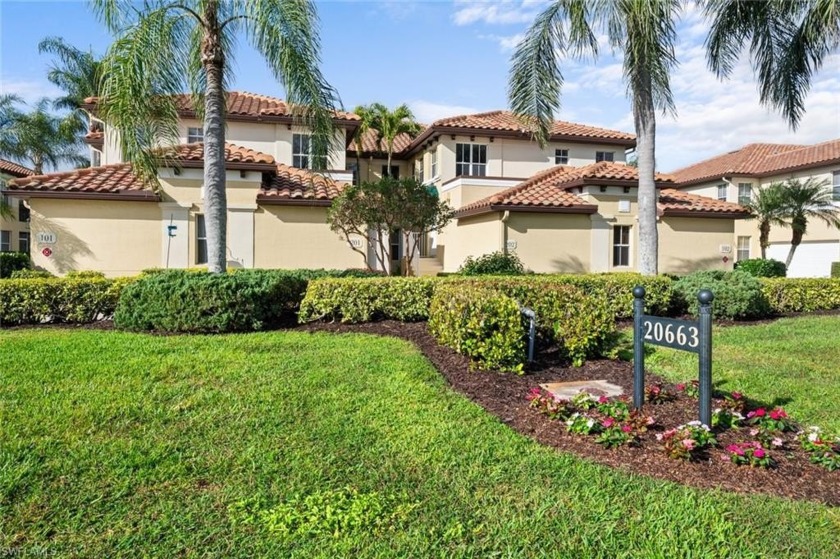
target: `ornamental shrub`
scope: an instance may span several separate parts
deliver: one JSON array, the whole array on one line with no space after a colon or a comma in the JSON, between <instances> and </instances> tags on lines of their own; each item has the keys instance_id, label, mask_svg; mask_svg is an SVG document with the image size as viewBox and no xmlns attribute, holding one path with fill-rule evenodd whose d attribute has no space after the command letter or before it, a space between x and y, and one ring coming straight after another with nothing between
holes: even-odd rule
<instances>
[{"instance_id":1,"label":"ornamental shrub","mask_svg":"<svg viewBox=\"0 0 840 559\"><path fill-rule=\"evenodd\" d=\"M300 323L324 319L338 319L345 323L365 322L377 319L392 319L404 321L427 320L435 286L439 281L432 278L418 277L390 278L346 279L319 279L311 282L301 303L299 318Z\"/></svg>"},{"instance_id":2,"label":"ornamental shrub","mask_svg":"<svg viewBox=\"0 0 840 559\"><path fill-rule=\"evenodd\" d=\"M772 310L763 291L761 282L750 274L740 271L727 272L719 271L700 271L686 276L674 283L675 299L677 308L697 316L699 305L697 298L698 292L703 289L710 289L714 295L713 308L714 318L739 319L755 319L769 316Z\"/></svg>"},{"instance_id":3,"label":"ornamental shrub","mask_svg":"<svg viewBox=\"0 0 840 559\"><path fill-rule=\"evenodd\" d=\"M9 278L13 272L20 270L31 268L31 262L29 254L22 252L0 252L0 278Z\"/></svg>"},{"instance_id":4,"label":"ornamental shrub","mask_svg":"<svg viewBox=\"0 0 840 559\"><path fill-rule=\"evenodd\" d=\"M101 271L83 270L78 271L71 271L66 274L66 277L71 278L105 278L105 274Z\"/></svg>"},{"instance_id":5,"label":"ornamental shrub","mask_svg":"<svg viewBox=\"0 0 840 559\"><path fill-rule=\"evenodd\" d=\"M831 278L840 278L840 262L832 262L831 265L831 272L830 274Z\"/></svg>"},{"instance_id":6,"label":"ornamental shrub","mask_svg":"<svg viewBox=\"0 0 840 559\"><path fill-rule=\"evenodd\" d=\"M774 259L768 259L757 258L738 261L735 265L735 269L748 273L755 277L785 277L787 272L785 263Z\"/></svg>"},{"instance_id":7,"label":"ornamental shrub","mask_svg":"<svg viewBox=\"0 0 840 559\"><path fill-rule=\"evenodd\" d=\"M98 278L34 278L30 279L12 279L0 280L0 325L11 325L51 323L85 323L108 318L113 314L123 288L133 280L129 278L110 279Z\"/></svg>"},{"instance_id":8,"label":"ornamental shrub","mask_svg":"<svg viewBox=\"0 0 840 559\"><path fill-rule=\"evenodd\" d=\"M309 271L293 270L238 270L234 273L219 274L171 270L140 277L122 292L114 317L115 325L121 329L147 331L209 333L260 330L288 320L297 309L307 287Z\"/></svg>"},{"instance_id":9,"label":"ornamental shrub","mask_svg":"<svg viewBox=\"0 0 840 559\"><path fill-rule=\"evenodd\" d=\"M606 301L617 319L632 318L633 314L633 296L632 291L635 286L640 285L646 289L645 305L646 313L658 315L666 315L671 314L674 281L669 277L664 275L654 276L644 276L637 273L625 272L621 273L575 274L555 274L538 277L549 278L555 282L573 285L582 289L585 293L602 298Z\"/></svg>"},{"instance_id":10,"label":"ornamental shrub","mask_svg":"<svg viewBox=\"0 0 840 559\"><path fill-rule=\"evenodd\" d=\"M516 254L497 251L476 258L469 255L457 272L465 276L490 275L522 275L526 273L524 265Z\"/></svg>"},{"instance_id":11,"label":"ornamental shrub","mask_svg":"<svg viewBox=\"0 0 840 559\"><path fill-rule=\"evenodd\" d=\"M439 342L469 357L476 366L483 369L494 369L522 373L525 359L525 330L519 306L513 299L492 289L481 287L458 285L442 285L436 290L430 307L429 330Z\"/></svg>"},{"instance_id":12,"label":"ornamental shrub","mask_svg":"<svg viewBox=\"0 0 840 559\"><path fill-rule=\"evenodd\" d=\"M17 270L11 273L10 278L15 279L23 279L46 278L50 278L55 277L53 274L45 270L38 270L26 268L24 269Z\"/></svg>"},{"instance_id":13,"label":"ornamental shrub","mask_svg":"<svg viewBox=\"0 0 840 559\"><path fill-rule=\"evenodd\" d=\"M777 313L802 312L808 312L840 309L840 278L768 278L760 280L762 291L772 310Z\"/></svg>"}]
</instances>

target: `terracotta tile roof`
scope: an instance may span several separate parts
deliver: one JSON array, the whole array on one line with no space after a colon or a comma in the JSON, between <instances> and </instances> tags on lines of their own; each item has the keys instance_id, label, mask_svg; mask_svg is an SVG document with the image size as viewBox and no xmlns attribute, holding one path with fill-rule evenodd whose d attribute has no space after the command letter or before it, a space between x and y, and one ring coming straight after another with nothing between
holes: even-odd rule
<instances>
[{"instance_id":1,"label":"terracotta tile roof","mask_svg":"<svg viewBox=\"0 0 840 559\"><path fill-rule=\"evenodd\" d=\"M766 160L775 156L782 157L787 153L801 150L806 147L801 145L754 143L745 146L737 150L720 155L677 170L669 174L681 186L719 179L724 176L741 175L750 176L760 173Z\"/></svg>"},{"instance_id":2,"label":"terracotta tile roof","mask_svg":"<svg viewBox=\"0 0 840 559\"><path fill-rule=\"evenodd\" d=\"M517 132L530 134L529 130L512 112L499 110L489 112L449 117L434 122L430 127L435 128L467 128L479 130L497 130ZM589 140L619 140L635 142L635 135L629 133L563 121L555 121L551 131L552 136L577 137Z\"/></svg>"},{"instance_id":3,"label":"terracotta tile roof","mask_svg":"<svg viewBox=\"0 0 840 559\"><path fill-rule=\"evenodd\" d=\"M264 181L257 197L258 203L271 204L302 205L330 205L331 201L338 196L347 185L314 172L285 165L280 163L276 169L276 174Z\"/></svg>"},{"instance_id":4,"label":"terracotta tile roof","mask_svg":"<svg viewBox=\"0 0 840 559\"><path fill-rule=\"evenodd\" d=\"M273 170L275 166L275 160L273 156L248 148L243 147L230 143L225 143L225 161L228 168L237 168L242 165L265 167L265 170ZM162 158L178 161L182 163L204 163L204 143L197 143L181 144L169 150L160 151Z\"/></svg>"},{"instance_id":5,"label":"terracotta tile roof","mask_svg":"<svg viewBox=\"0 0 840 559\"><path fill-rule=\"evenodd\" d=\"M233 116L252 118L256 119L262 116L273 116L282 117L291 116L290 107L284 100L270 96L246 92L232 91L227 93L227 114ZM176 103L181 112L193 113L194 109L191 96L187 94L176 95ZM343 120L358 121L359 117L353 113L342 111L336 111L336 118ZM99 99L91 97L84 100L85 106L94 107Z\"/></svg>"},{"instance_id":6,"label":"terracotta tile roof","mask_svg":"<svg viewBox=\"0 0 840 559\"><path fill-rule=\"evenodd\" d=\"M32 176L16 179L8 183L8 191L25 193L34 197L72 197L96 199L100 198L138 200L155 200L159 199L132 171L131 164L117 164L79 169L71 171Z\"/></svg>"},{"instance_id":7,"label":"terracotta tile roof","mask_svg":"<svg viewBox=\"0 0 840 559\"><path fill-rule=\"evenodd\" d=\"M0 159L0 172L20 177L24 177L34 175L34 171L16 163L4 159Z\"/></svg>"},{"instance_id":8,"label":"terracotta tile roof","mask_svg":"<svg viewBox=\"0 0 840 559\"><path fill-rule=\"evenodd\" d=\"M598 184L604 180L606 185L639 183L636 167L610 162L601 162L583 167L558 166L538 173L522 183L460 208L457 213L459 218L499 210L540 211L553 211L573 213L595 213L597 206L572 193L570 188L587 184ZM748 214L742 206L671 189L660 190L659 210L662 215L669 216L689 215L731 217L742 217ZM670 185L673 181L666 175L656 175L657 186Z\"/></svg>"},{"instance_id":9,"label":"terracotta tile roof","mask_svg":"<svg viewBox=\"0 0 840 559\"><path fill-rule=\"evenodd\" d=\"M660 191L658 202L658 210L660 215L673 216L703 214L711 216L716 214L722 217L745 217L750 214L744 207L734 203L721 201L708 197L697 195L674 189L665 189Z\"/></svg>"},{"instance_id":10,"label":"terracotta tile roof","mask_svg":"<svg viewBox=\"0 0 840 559\"><path fill-rule=\"evenodd\" d=\"M783 171L832 164L840 161L840 139L833 140L770 156L765 157L759 170L760 175L770 175Z\"/></svg>"},{"instance_id":11,"label":"terracotta tile roof","mask_svg":"<svg viewBox=\"0 0 840 559\"><path fill-rule=\"evenodd\" d=\"M377 145L377 130L373 129L369 129L362 137L362 152L365 154L373 154L382 153ZM400 154L404 151L411 145L413 138L407 134L400 134L395 138L394 145L394 155ZM355 156L356 150L356 145L354 141L349 144L347 151Z\"/></svg>"}]
</instances>

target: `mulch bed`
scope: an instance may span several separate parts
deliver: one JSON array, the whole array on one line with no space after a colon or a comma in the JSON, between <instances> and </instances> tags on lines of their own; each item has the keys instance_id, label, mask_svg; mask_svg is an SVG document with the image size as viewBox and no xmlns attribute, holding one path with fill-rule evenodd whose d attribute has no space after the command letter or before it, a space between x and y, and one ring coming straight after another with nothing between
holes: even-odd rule
<instances>
[{"instance_id":1,"label":"mulch bed","mask_svg":"<svg viewBox=\"0 0 840 559\"><path fill-rule=\"evenodd\" d=\"M793 433L785 433L785 449L769 451L777 464L771 469L737 466L722 459L723 450L713 449L706 460L690 462L668 458L655 437L656 433L698 419L698 401L680 392L675 400L661 404L646 404L644 412L656 418L657 426L642 435L639 446L608 449L594 442L594 437L569 434L561 422L551 420L530 407L526 397L531 389L543 383L602 379L622 387L627 395L632 395L632 363L609 360L593 360L578 369L561 362L556 352L543 351L524 376L470 370L469 359L437 343L428 332L425 323L408 323L383 321L363 324L313 323L296 329L340 333L365 333L398 337L412 342L433 364L455 390L477 403L513 429L543 444L625 471L701 488L715 488L744 493L761 493L819 502L832 506L840 506L840 471L831 472L811 463ZM728 444L749 440L746 428L715 433L722 449ZM659 382L673 390L673 386L648 373L646 380L648 384Z\"/></svg>"}]
</instances>

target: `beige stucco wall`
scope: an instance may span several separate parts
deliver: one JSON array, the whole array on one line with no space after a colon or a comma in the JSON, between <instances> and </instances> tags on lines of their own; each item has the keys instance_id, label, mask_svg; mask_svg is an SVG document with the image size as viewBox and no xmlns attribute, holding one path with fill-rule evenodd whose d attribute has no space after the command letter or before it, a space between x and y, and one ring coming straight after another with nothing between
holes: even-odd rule
<instances>
[{"instance_id":1,"label":"beige stucco wall","mask_svg":"<svg viewBox=\"0 0 840 559\"><path fill-rule=\"evenodd\" d=\"M514 252L529 270L542 273L557 272L582 273L590 271L590 244L591 240L589 215L546 213L511 213L505 226L506 240L510 248L509 252ZM515 249L510 245L515 244Z\"/></svg>"},{"instance_id":2,"label":"beige stucco wall","mask_svg":"<svg viewBox=\"0 0 840 559\"><path fill-rule=\"evenodd\" d=\"M363 182L374 182L382 178L382 169L387 163L387 159L379 158L362 157L359 162L360 166L360 180ZM413 176L413 163L408 161L392 159L391 166L399 166L399 178L407 178ZM348 165L355 165L356 161L355 157L352 157L347 160Z\"/></svg>"},{"instance_id":3,"label":"beige stucco wall","mask_svg":"<svg viewBox=\"0 0 840 559\"><path fill-rule=\"evenodd\" d=\"M365 261L363 256L353 251L339 235L331 231L326 222L327 209L323 207L263 206L258 209L254 216L255 236L255 268L333 268L337 269L354 268L365 268Z\"/></svg>"},{"instance_id":4,"label":"beige stucco wall","mask_svg":"<svg viewBox=\"0 0 840 559\"><path fill-rule=\"evenodd\" d=\"M54 199L37 199L30 199L33 242L32 252L34 265L56 274L63 274L72 270L100 270L110 277L134 275L144 269L161 266L161 211L157 203L151 202ZM35 238L38 233L53 233L56 237L55 244L38 244ZM51 249L52 255L46 258L41 251L47 247Z\"/></svg>"},{"instance_id":5,"label":"beige stucco wall","mask_svg":"<svg viewBox=\"0 0 840 559\"><path fill-rule=\"evenodd\" d=\"M729 270L733 269L736 247L733 243L734 220L718 218L699 218L665 217L659 221L659 273L687 274L694 271L710 269ZM721 245L730 245L733 250L729 253L721 253ZM727 257L728 262L723 262L723 257Z\"/></svg>"},{"instance_id":6,"label":"beige stucco wall","mask_svg":"<svg viewBox=\"0 0 840 559\"><path fill-rule=\"evenodd\" d=\"M463 263L468 256L476 257L496 251L502 250L504 246L504 236L499 212L455 220L447 228L444 235L439 236L437 245L438 257L442 259L444 272L455 272Z\"/></svg>"}]
</instances>

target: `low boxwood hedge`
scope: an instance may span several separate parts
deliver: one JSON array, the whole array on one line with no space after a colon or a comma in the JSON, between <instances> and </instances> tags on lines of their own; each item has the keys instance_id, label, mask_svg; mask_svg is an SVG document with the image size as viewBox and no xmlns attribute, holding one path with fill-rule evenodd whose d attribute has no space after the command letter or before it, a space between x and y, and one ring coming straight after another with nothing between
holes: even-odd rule
<instances>
[{"instance_id":1,"label":"low boxwood hedge","mask_svg":"<svg viewBox=\"0 0 840 559\"><path fill-rule=\"evenodd\" d=\"M97 277L72 277L68 278L28 278L0 280L0 326L28 324L55 323L86 323L101 319L110 318L114 312L123 289L133 280L129 278L108 279Z\"/></svg>"},{"instance_id":2,"label":"low boxwood hedge","mask_svg":"<svg viewBox=\"0 0 840 559\"><path fill-rule=\"evenodd\" d=\"M762 293L773 311L777 313L800 312L808 312L840 309L840 278L764 278L760 280Z\"/></svg>"},{"instance_id":3,"label":"low boxwood hedge","mask_svg":"<svg viewBox=\"0 0 840 559\"><path fill-rule=\"evenodd\" d=\"M435 287L440 281L433 278L417 277L391 277L387 278L352 279L319 279L311 282L300 305L299 322L328 319L339 319L343 322L357 323L370 321L376 319L391 319L403 321L416 321L428 319L431 300Z\"/></svg>"}]
</instances>

